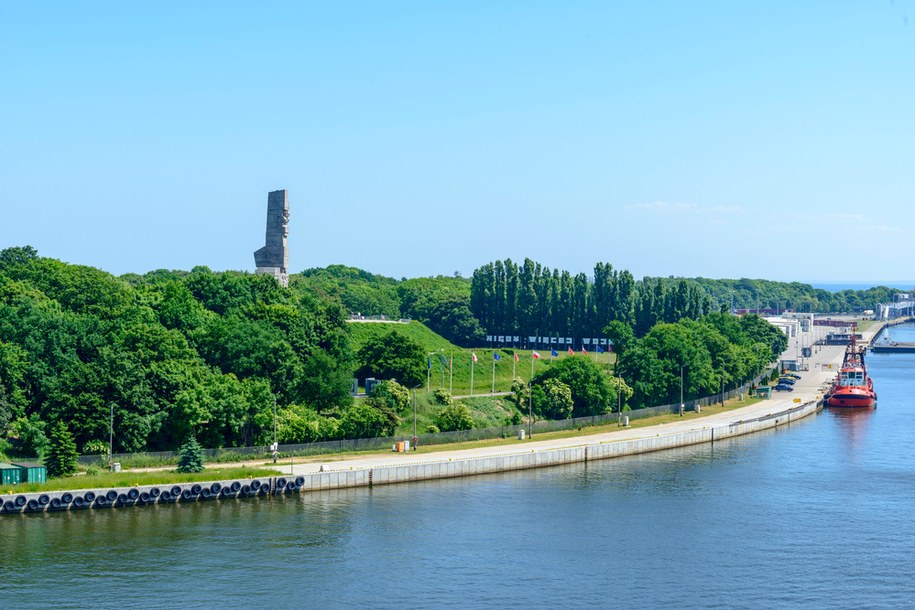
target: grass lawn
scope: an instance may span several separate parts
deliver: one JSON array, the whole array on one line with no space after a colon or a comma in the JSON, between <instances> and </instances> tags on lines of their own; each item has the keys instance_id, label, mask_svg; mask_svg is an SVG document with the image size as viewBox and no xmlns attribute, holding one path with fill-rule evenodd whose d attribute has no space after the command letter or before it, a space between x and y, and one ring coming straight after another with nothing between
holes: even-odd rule
<instances>
[{"instance_id":1,"label":"grass lawn","mask_svg":"<svg viewBox=\"0 0 915 610\"><path fill-rule=\"evenodd\" d=\"M703 407L701 413L690 411L681 416L674 414L664 415L634 420L630 420L630 428L640 428L667 423L684 419L698 419L758 403L760 398L747 398L742 401L736 399L727 401L724 406L718 405ZM415 452L417 454L490 447L503 447L528 443L529 441L519 441L516 437L491 439L439 445L422 445L422 436L420 436L420 445ZM615 422L605 425L553 432L535 433L533 438L538 441L589 436L619 430ZM353 456L381 455L377 450L367 451L325 454L295 460L299 462L320 462L337 461Z\"/></svg>"},{"instance_id":2,"label":"grass lawn","mask_svg":"<svg viewBox=\"0 0 915 610\"><path fill-rule=\"evenodd\" d=\"M357 351L369 338L394 331L412 339L422 346L431 362L427 377L428 383L420 387L422 391L442 388L456 395L471 395L471 370L473 374L473 395L487 395L492 391L494 378L496 392L510 391L513 375L527 381L531 378L532 364L534 373L547 369L552 361L570 357L567 350L557 350L558 356L552 359L550 349L538 349L541 359L532 359L532 350L496 349L481 347L468 349L457 347L419 322L412 321L408 324L390 323L348 323L354 347ZM585 356L611 368L615 362L615 355L610 353L590 353ZM472 353L476 354L478 361L472 365ZM498 353L501 359L495 362L494 353ZM514 362L514 352L518 353L518 363ZM453 374L449 365L453 360ZM442 357L446 363L442 367Z\"/></svg>"}]
</instances>

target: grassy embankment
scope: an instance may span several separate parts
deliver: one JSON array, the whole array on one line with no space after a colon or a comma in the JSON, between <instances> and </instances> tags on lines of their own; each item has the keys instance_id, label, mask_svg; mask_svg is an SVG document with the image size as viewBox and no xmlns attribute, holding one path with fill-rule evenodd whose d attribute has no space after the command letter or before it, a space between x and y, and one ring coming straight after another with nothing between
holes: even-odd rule
<instances>
[{"instance_id":1,"label":"grassy embankment","mask_svg":"<svg viewBox=\"0 0 915 610\"><path fill-rule=\"evenodd\" d=\"M547 369L551 363L570 356L567 351L557 350L558 356L552 357L549 349L539 350L540 360L532 357L533 350L477 348L468 349L457 347L419 322L413 321L408 324L375 322L349 324L354 347L357 351L370 338L394 331L413 340L421 346L431 360L431 366L426 383L416 390L417 422L416 429L420 434L435 422L435 416L442 407L435 400L432 392L438 389L449 391L455 396L464 396L459 400L470 408L476 429L503 425L517 409L509 397L490 396L494 392L510 392L514 376L529 382L532 372L536 374ZM615 362L615 355L608 353L589 353L587 357L611 368ZM413 412L403 413L398 433L413 434ZM478 362L471 367L473 353L477 354ZM471 368L473 368L473 385L471 398ZM498 353L501 359L495 362L493 353ZM453 374L449 365L453 361ZM513 360L517 351L518 361Z\"/></svg>"},{"instance_id":2,"label":"grassy embankment","mask_svg":"<svg viewBox=\"0 0 915 610\"><path fill-rule=\"evenodd\" d=\"M495 392L510 392L514 365L515 376L522 378L525 382L530 379L532 361L534 374L547 369L552 361L569 357L567 350L557 350L559 356L551 359L550 349L537 350L542 358L535 360L531 355L533 350L477 348L467 349L458 347L418 322L413 321L408 324L388 323L353 323L349 324L354 347L357 351L370 337L386 334L392 330L413 340L423 347L432 362L428 385L430 390L442 388L451 389L454 396L465 396L471 394L471 353L475 353L479 361L473 366L473 392L474 396L491 394L493 382L493 353L497 352L502 359L495 364ZM616 356L608 353L589 353L588 356L597 362L612 367ZM450 373L448 364L453 357L453 380ZM444 376L442 372L441 357L445 357ZM417 392L424 392L428 387L424 384ZM514 363L514 352L518 353L519 361Z\"/></svg>"}]
</instances>

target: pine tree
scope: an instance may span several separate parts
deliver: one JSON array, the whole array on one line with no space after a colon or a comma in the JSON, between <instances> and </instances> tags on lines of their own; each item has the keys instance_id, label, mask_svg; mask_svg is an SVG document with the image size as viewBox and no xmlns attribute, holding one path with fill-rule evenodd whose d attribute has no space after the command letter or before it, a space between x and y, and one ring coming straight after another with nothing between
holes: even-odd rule
<instances>
[{"instance_id":1,"label":"pine tree","mask_svg":"<svg viewBox=\"0 0 915 610\"><path fill-rule=\"evenodd\" d=\"M203 460L203 452L195 437L191 434L180 448L179 453L180 456L177 471L182 473L199 472L204 471Z\"/></svg>"},{"instance_id":2,"label":"pine tree","mask_svg":"<svg viewBox=\"0 0 915 610\"><path fill-rule=\"evenodd\" d=\"M63 421L59 421L53 428L49 441L49 447L45 462L48 476L55 477L69 476L75 473L78 456L76 445L72 434Z\"/></svg>"}]
</instances>

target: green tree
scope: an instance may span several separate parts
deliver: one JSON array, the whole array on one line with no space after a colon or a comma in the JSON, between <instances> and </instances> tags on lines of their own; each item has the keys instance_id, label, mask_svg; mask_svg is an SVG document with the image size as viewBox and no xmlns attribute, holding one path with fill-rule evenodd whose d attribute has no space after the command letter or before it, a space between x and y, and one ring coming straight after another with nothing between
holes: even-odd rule
<instances>
[{"instance_id":1,"label":"green tree","mask_svg":"<svg viewBox=\"0 0 915 610\"><path fill-rule=\"evenodd\" d=\"M635 339L634 331L630 325L618 320L613 320L606 325L603 329L603 333L610 339L613 345L612 348L618 359L631 345Z\"/></svg>"},{"instance_id":2,"label":"green tree","mask_svg":"<svg viewBox=\"0 0 915 610\"><path fill-rule=\"evenodd\" d=\"M391 436L399 423L399 419L392 409L366 399L355 401L345 414L340 423L340 432L343 437L351 439Z\"/></svg>"},{"instance_id":3,"label":"green tree","mask_svg":"<svg viewBox=\"0 0 915 610\"><path fill-rule=\"evenodd\" d=\"M277 416L278 421L277 432L278 442L283 444L315 442L335 439L338 434L339 422L336 418L323 416L313 409L297 405L290 405L279 410Z\"/></svg>"},{"instance_id":4,"label":"green tree","mask_svg":"<svg viewBox=\"0 0 915 610\"><path fill-rule=\"evenodd\" d=\"M428 320L420 319L433 330L437 332L445 338L460 346L469 347L480 344L485 337L485 332L478 321L474 316L469 306L469 299L443 301L435 306L431 316Z\"/></svg>"},{"instance_id":5,"label":"green tree","mask_svg":"<svg viewBox=\"0 0 915 610\"><path fill-rule=\"evenodd\" d=\"M473 419L471 415L470 410L465 404L458 402L445 407L436 415L436 425L442 431L449 431L468 430L473 428Z\"/></svg>"},{"instance_id":6,"label":"green tree","mask_svg":"<svg viewBox=\"0 0 915 610\"><path fill-rule=\"evenodd\" d=\"M520 377L515 377L512 382L511 386L512 398L518 408L522 410L527 409L529 394L529 388L527 383Z\"/></svg>"},{"instance_id":7,"label":"green tree","mask_svg":"<svg viewBox=\"0 0 915 610\"><path fill-rule=\"evenodd\" d=\"M38 413L33 413L27 418L20 418L13 422L10 433L10 438L13 442L13 449L19 456L36 457L46 454L48 446L48 439L45 433L45 425Z\"/></svg>"},{"instance_id":8,"label":"green tree","mask_svg":"<svg viewBox=\"0 0 915 610\"><path fill-rule=\"evenodd\" d=\"M586 356L571 356L553 363L549 369L535 376L533 386L543 385L548 379L555 379L563 383L570 389L573 402L572 417L579 417L607 413L616 403L616 392L610 381L610 377L605 369ZM534 394L534 407L537 407L537 394Z\"/></svg>"},{"instance_id":9,"label":"green tree","mask_svg":"<svg viewBox=\"0 0 915 610\"><path fill-rule=\"evenodd\" d=\"M572 416L573 408L572 392L568 385L557 379L547 379L542 383L533 386L533 411L543 419L567 419Z\"/></svg>"},{"instance_id":10,"label":"green tree","mask_svg":"<svg viewBox=\"0 0 915 610\"><path fill-rule=\"evenodd\" d=\"M425 378L425 364L426 355L422 347L412 339L393 330L385 335L379 335L368 340L359 351L357 358L361 366L356 373L360 377L372 377L380 379L394 379L406 387L414 387L422 383Z\"/></svg>"},{"instance_id":11,"label":"green tree","mask_svg":"<svg viewBox=\"0 0 915 610\"><path fill-rule=\"evenodd\" d=\"M296 399L312 406L320 413L325 413L340 409L344 409L352 404L351 383L352 375L338 359L323 349L314 349L310 355L306 357L301 368L301 375L296 388Z\"/></svg>"},{"instance_id":12,"label":"green tree","mask_svg":"<svg viewBox=\"0 0 915 610\"><path fill-rule=\"evenodd\" d=\"M76 445L72 435L64 422L59 421L52 430L49 442L47 455L45 461L48 476L55 477L63 477L75 474L78 457Z\"/></svg>"},{"instance_id":13,"label":"green tree","mask_svg":"<svg viewBox=\"0 0 915 610\"><path fill-rule=\"evenodd\" d=\"M203 451L194 436L190 435L182 445L179 451L179 460L177 472L182 473L188 473L201 472L204 470L203 459Z\"/></svg>"}]
</instances>

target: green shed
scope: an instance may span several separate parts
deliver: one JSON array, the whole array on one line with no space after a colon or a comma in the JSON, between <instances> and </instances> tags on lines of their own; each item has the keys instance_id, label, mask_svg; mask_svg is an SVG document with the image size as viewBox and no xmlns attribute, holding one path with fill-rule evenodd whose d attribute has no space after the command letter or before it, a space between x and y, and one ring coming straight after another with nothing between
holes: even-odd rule
<instances>
[{"instance_id":1,"label":"green shed","mask_svg":"<svg viewBox=\"0 0 915 610\"><path fill-rule=\"evenodd\" d=\"M5 485L13 485L21 483L21 469L8 463L0 463L0 484Z\"/></svg>"},{"instance_id":2,"label":"green shed","mask_svg":"<svg viewBox=\"0 0 915 610\"><path fill-rule=\"evenodd\" d=\"M44 483L47 481L46 466L36 463L14 463L13 466L18 467L21 471L21 483Z\"/></svg>"}]
</instances>

